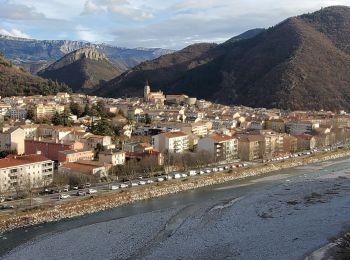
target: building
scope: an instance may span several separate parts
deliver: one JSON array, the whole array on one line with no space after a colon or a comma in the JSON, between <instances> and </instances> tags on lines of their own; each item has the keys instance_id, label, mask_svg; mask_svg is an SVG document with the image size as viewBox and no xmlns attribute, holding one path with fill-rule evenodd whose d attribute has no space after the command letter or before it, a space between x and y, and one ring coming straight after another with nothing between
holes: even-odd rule
<instances>
[{"instance_id":1,"label":"building","mask_svg":"<svg viewBox=\"0 0 350 260\"><path fill-rule=\"evenodd\" d=\"M63 163L78 162L76 161L83 160L93 160L94 156L94 155L93 151L85 150L65 150L63 151L59 151L58 154L58 162Z\"/></svg>"},{"instance_id":2,"label":"building","mask_svg":"<svg viewBox=\"0 0 350 260\"><path fill-rule=\"evenodd\" d=\"M59 113L63 113L64 111L64 107L63 105L55 104L50 104L46 105L42 104L38 104L35 108L34 111L36 118L51 118L56 112Z\"/></svg>"},{"instance_id":3,"label":"building","mask_svg":"<svg viewBox=\"0 0 350 260\"><path fill-rule=\"evenodd\" d=\"M25 153L28 154L34 154L40 151L43 155L51 160L56 161L58 161L60 151L73 150L83 150L83 144L80 142L75 141L67 142L56 142L55 140L49 139L42 139L38 138L36 141L36 139L30 140L31 139L25 140Z\"/></svg>"},{"instance_id":4,"label":"building","mask_svg":"<svg viewBox=\"0 0 350 260\"><path fill-rule=\"evenodd\" d=\"M264 142L264 140L263 136L259 135L243 135L238 138L238 155L241 160L246 161L251 161L256 160L261 158L261 147Z\"/></svg>"},{"instance_id":5,"label":"building","mask_svg":"<svg viewBox=\"0 0 350 260\"><path fill-rule=\"evenodd\" d=\"M237 158L238 156L238 143L237 139L230 136L216 133L209 135L199 140L198 143L197 150L200 151L205 151L209 152L210 156L211 154L215 160L216 161L224 161L222 160L230 161Z\"/></svg>"},{"instance_id":6,"label":"building","mask_svg":"<svg viewBox=\"0 0 350 260\"><path fill-rule=\"evenodd\" d=\"M298 151L312 150L313 149L316 147L316 139L314 136L306 134L301 134L303 135L295 135L295 136L297 139L297 147Z\"/></svg>"},{"instance_id":7,"label":"building","mask_svg":"<svg viewBox=\"0 0 350 260\"><path fill-rule=\"evenodd\" d=\"M16 107L12 107L9 111L10 118L16 120L25 120L27 116L27 109L19 107L18 108Z\"/></svg>"},{"instance_id":8,"label":"building","mask_svg":"<svg viewBox=\"0 0 350 260\"><path fill-rule=\"evenodd\" d=\"M152 143L153 147L163 153L165 152L174 153L182 153L189 150L189 140L188 135L184 133L179 131L180 132L168 132L157 135L156 136L152 136Z\"/></svg>"},{"instance_id":9,"label":"building","mask_svg":"<svg viewBox=\"0 0 350 260\"><path fill-rule=\"evenodd\" d=\"M266 129L270 129L278 133L285 133L286 129L285 123L283 119L272 119L265 122Z\"/></svg>"},{"instance_id":10,"label":"building","mask_svg":"<svg viewBox=\"0 0 350 260\"><path fill-rule=\"evenodd\" d=\"M14 127L6 130L0 133L0 151L11 151L16 150L18 155L19 154L24 154L25 150L25 131L21 128L17 127ZM31 154L33 153L28 153Z\"/></svg>"},{"instance_id":11,"label":"building","mask_svg":"<svg viewBox=\"0 0 350 260\"><path fill-rule=\"evenodd\" d=\"M108 172L110 168L111 167L102 163L94 161L77 161L79 162L70 163L66 163L62 165L58 168L58 172L60 173L67 174L81 174L88 175L95 178L97 180L105 177L108 176Z\"/></svg>"},{"instance_id":12,"label":"building","mask_svg":"<svg viewBox=\"0 0 350 260\"><path fill-rule=\"evenodd\" d=\"M106 151L101 151L98 155L99 161L103 163L112 164L113 166L120 165L124 165L125 163L126 157L126 153L123 151L115 151L110 150Z\"/></svg>"},{"instance_id":13,"label":"building","mask_svg":"<svg viewBox=\"0 0 350 260\"><path fill-rule=\"evenodd\" d=\"M32 155L15 156L11 155L3 159L0 159L0 193L8 191L23 190L43 187L47 186L51 184L53 180L53 162L44 156L40 154L34 154Z\"/></svg>"},{"instance_id":14,"label":"building","mask_svg":"<svg viewBox=\"0 0 350 260\"><path fill-rule=\"evenodd\" d=\"M289 121L291 122L287 122L285 126L286 132L293 135L309 134L311 133L313 129L315 129L319 127L319 125L318 123L314 123L310 121Z\"/></svg>"},{"instance_id":15,"label":"building","mask_svg":"<svg viewBox=\"0 0 350 260\"><path fill-rule=\"evenodd\" d=\"M151 92L151 90L149 84L147 83L144 88L144 97L145 101L150 103L157 104L164 104L165 100L166 100L165 96L162 91L155 92Z\"/></svg>"},{"instance_id":16,"label":"building","mask_svg":"<svg viewBox=\"0 0 350 260\"><path fill-rule=\"evenodd\" d=\"M191 133L197 136L202 137L206 136L208 133L208 123L206 122L195 122L197 123L186 124L182 126L181 127L181 131L187 134L191 134Z\"/></svg>"}]
</instances>

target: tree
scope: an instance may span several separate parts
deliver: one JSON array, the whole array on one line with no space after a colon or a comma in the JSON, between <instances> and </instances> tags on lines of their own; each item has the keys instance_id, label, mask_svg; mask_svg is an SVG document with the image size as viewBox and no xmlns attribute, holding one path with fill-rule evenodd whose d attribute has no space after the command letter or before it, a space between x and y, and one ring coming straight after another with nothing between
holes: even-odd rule
<instances>
[{"instance_id":1,"label":"tree","mask_svg":"<svg viewBox=\"0 0 350 260\"><path fill-rule=\"evenodd\" d=\"M74 102L71 102L70 105L70 111L75 115L78 117L81 117L82 116L84 112L79 104Z\"/></svg>"},{"instance_id":2,"label":"tree","mask_svg":"<svg viewBox=\"0 0 350 260\"><path fill-rule=\"evenodd\" d=\"M145 124L151 124L152 122L152 120L148 113L146 113L145 116Z\"/></svg>"},{"instance_id":3,"label":"tree","mask_svg":"<svg viewBox=\"0 0 350 260\"><path fill-rule=\"evenodd\" d=\"M51 120L51 122L55 125L62 125L63 123L61 115L56 111Z\"/></svg>"},{"instance_id":4,"label":"tree","mask_svg":"<svg viewBox=\"0 0 350 260\"><path fill-rule=\"evenodd\" d=\"M33 108L28 108L27 111L26 119L30 120L34 120L35 118L35 114Z\"/></svg>"}]
</instances>

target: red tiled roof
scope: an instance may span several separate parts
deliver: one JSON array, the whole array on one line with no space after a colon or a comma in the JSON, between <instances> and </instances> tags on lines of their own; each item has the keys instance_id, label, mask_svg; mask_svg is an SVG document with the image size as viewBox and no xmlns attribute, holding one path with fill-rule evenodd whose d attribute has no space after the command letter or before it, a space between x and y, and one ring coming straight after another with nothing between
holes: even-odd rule
<instances>
[{"instance_id":1,"label":"red tiled roof","mask_svg":"<svg viewBox=\"0 0 350 260\"><path fill-rule=\"evenodd\" d=\"M182 132L167 132L163 134L168 138L174 138L179 137L186 136L188 135Z\"/></svg>"},{"instance_id":2,"label":"red tiled roof","mask_svg":"<svg viewBox=\"0 0 350 260\"><path fill-rule=\"evenodd\" d=\"M48 161L49 159L42 155L38 154L32 154L34 155L30 155L18 156L10 155L3 159L0 159L0 168L4 168L22 165L35 163L40 162Z\"/></svg>"},{"instance_id":3,"label":"red tiled roof","mask_svg":"<svg viewBox=\"0 0 350 260\"><path fill-rule=\"evenodd\" d=\"M210 135L209 134L209 138L210 138L217 142L223 142L228 141L232 139L234 139L230 136L222 134L215 133Z\"/></svg>"}]
</instances>

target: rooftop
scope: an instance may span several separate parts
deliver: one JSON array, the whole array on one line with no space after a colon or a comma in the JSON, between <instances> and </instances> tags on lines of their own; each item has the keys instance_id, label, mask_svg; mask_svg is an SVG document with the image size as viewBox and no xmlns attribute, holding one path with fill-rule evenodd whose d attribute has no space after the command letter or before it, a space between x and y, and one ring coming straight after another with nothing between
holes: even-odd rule
<instances>
[{"instance_id":1,"label":"rooftop","mask_svg":"<svg viewBox=\"0 0 350 260\"><path fill-rule=\"evenodd\" d=\"M0 168L6 168L11 167L28 164L36 163L40 162L49 161L49 159L42 155L38 154L34 154L32 155L28 155L20 156L10 155L5 158L1 159L0 160Z\"/></svg>"}]
</instances>

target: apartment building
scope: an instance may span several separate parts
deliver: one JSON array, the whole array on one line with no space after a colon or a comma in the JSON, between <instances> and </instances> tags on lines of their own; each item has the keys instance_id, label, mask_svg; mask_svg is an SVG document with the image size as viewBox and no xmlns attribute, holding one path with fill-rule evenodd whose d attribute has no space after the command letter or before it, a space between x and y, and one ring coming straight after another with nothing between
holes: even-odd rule
<instances>
[{"instance_id":1,"label":"apartment building","mask_svg":"<svg viewBox=\"0 0 350 260\"><path fill-rule=\"evenodd\" d=\"M53 116L56 112L60 113L64 112L64 107L63 105L55 104L50 104L44 105L46 104L39 104L35 107L34 112L36 117L39 118L49 118Z\"/></svg>"},{"instance_id":2,"label":"apartment building","mask_svg":"<svg viewBox=\"0 0 350 260\"><path fill-rule=\"evenodd\" d=\"M206 122L195 122L197 123L186 124L180 127L182 132L183 132L187 134L191 134L191 133L197 136L202 137L206 136L208 133L208 123Z\"/></svg>"},{"instance_id":3,"label":"apartment building","mask_svg":"<svg viewBox=\"0 0 350 260\"><path fill-rule=\"evenodd\" d=\"M162 153L166 152L173 153L182 153L189 150L189 140L188 135L184 133L179 131L180 132L168 132L164 133L154 136L152 136L152 145Z\"/></svg>"},{"instance_id":4,"label":"apartment building","mask_svg":"<svg viewBox=\"0 0 350 260\"><path fill-rule=\"evenodd\" d=\"M7 151L16 150L18 155L19 154L24 154L25 150L25 133L23 129L18 127L15 127L8 129L0 133L0 151Z\"/></svg>"},{"instance_id":5,"label":"apartment building","mask_svg":"<svg viewBox=\"0 0 350 260\"><path fill-rule=\"evenodd\" d=\"M39 151L46 157L54 161L58 161L60 151L73 150L83 150L84 146L81 142L74 141L68 142L56 142L55 140L49 139L43 139L39 138L37 139L29 140L25 140L25 153L28 154L34 154L38 152Z\"/></svg>"},{"instance_id":6,"label":"apartment building","mask_svg":"<svg viewBox=\"0 0 350 260\"><path fill-rule=\"evenodd\" d=\"M34 154L30 155L16 156L11 155L3 159L0 159L0 192L12 191L20 189L38 188L47 186L52 183L53 179L53 168L54 166L52 161L40 154Z\"/></svg>"},{"instance_id":7,"label":"apartment building","mask_svg":"<svg viewBox=\"0 0 350 260\"><path fill-rule=\"evenodd\" d=\"M262 135L243 135L238 137L238 155L241 160L246 161L251 161L256 160L261 158L262 151L261 147L265 141Z\"/></svg>"},{"instance_id":8,"label":"apartment building","mask_svg":"<svg viewBox=\"0 0 350 260\"><path fill-rule=\"evenodd\" d=\"M230 161L238 157L238 143L237 139L227 135L215 133L210 135L209 135L199 140L198 143L197 150L200 151L206 151L210 153L216 161Z\"/></svg>"},{"instance_id":9,"label":"apartment building","mask_svg":"<svg viewBox=\"0 0 350 260\"><path fill-rule=\"evenodd\" d=\"M286 123L285 128L287 133L295 135L308 134L310 134L311 133L313 129L315 129L319 127L319 123L315 122L307 121L291 121Z\"/></svg>"}]
</instances>

